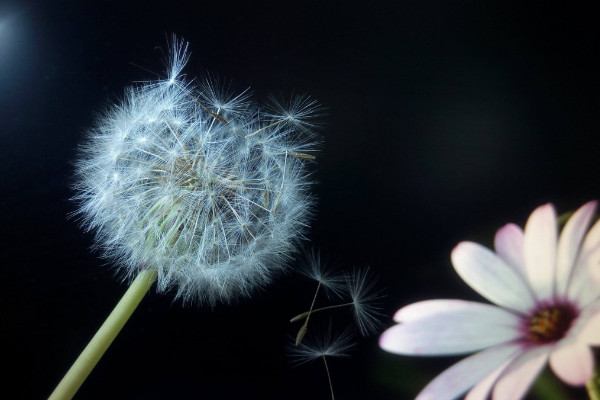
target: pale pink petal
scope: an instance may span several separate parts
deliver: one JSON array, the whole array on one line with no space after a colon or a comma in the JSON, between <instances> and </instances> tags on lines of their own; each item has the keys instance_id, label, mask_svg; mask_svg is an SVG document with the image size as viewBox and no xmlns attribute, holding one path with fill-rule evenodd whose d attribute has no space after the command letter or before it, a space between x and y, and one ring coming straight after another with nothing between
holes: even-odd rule
<instances>
[{"instance_id":1,"label":"pale pink petal","mask_svg":"<svg viewBox=\"0 0 600 400\"><path fill-rule=\"evenodd\" d=\"M498 379L493 391L493 400L519 400L526 394L532 384L547 362L551 346L542 346L529 349L519 356L511 363L507 366Z\"/></svg>"},{"instance_id":2,"label":"pale pink petal","mask_svg":"<svg viewBox=\"0 0 600 400\"><path fill-rule=\"evenodd\" d=\"M600 346L600 299L586 308L580 317L580 319L585 318L585 320L581 322L582 327L578 329L577 325L571 330L577 330L572 334L576 336L578 342L593 346Z\"/></svg>"},{"instance_id":3,"label":"pale pink petal","mask_svg":"<svg viewBox=\"0 0 600 400\"><path fill-rule=\"evenodd\" d=\"M397 313L396 318L402 322L407 315L406 321L387 329L380 337L380 345L384 350L394 353L409 355L443 355L468 353L521 337L521 333L519 317L500 308L487 304L457 300L430 300L410 305L402 309ZM420 311L424 311L422 317L417 317Z\"/></svg>"},{"instance_id":4,"label":"pale pink petal","mask_svg":"<svg viewBox=\"0 0 600 400\"><path fill-rule=\"evenodd\" d=\"M589 231L584 240L580 253L579 258L574 267L571 276L571 280L568 289L568 297L577 301L583 305L587 304L600 296L600 258L600 220L598 220Z\"/></svg>"},{"instance_id":5,"label":"pale pink petal","mask_svg":"<svg viewBox=\"0 0 600 400\"><path fill-rule=\"evenodd\" d=\"M572 323L563 340L559 341L559 345L567 344L576 341L580 343L589 345L600 344L600 327L599 322L596 318L600 313L600 299L597 299L579 310L579 315Z\"/></svg>"},{"instance_id":6,"label":"pale pink petal","mask_svg":"<svg viewBox=\"0 0 600 400\"><path fill-rule=\"evenodd\" d=\"M489 397L493 387L498 379L498 377L506 367L513 359L512 357L504 362L490 374L483 379L479 381L479 383L471 388L465 397L465 400L487 400ZM516 357L518 353L514 355Z\"/></svg>"},{"instance_id":7,"label":"pale pink petal","mask_svg":"<svg viewBox=\"0 0 600 400\"><path fill-rule=\"evenodd\" d=\"M556 294L560 296L566 293L568 283L585 235L595 211L597 205L597 201L591 201L581 207L569 218L562 231L558 242L555 280Z\"/></svg>"},{"instance_id":8,"label":"pale pink petal","mask_svg":"<svg viewBox=\"0 0 600 400\"><path fill-rule=\"evenodd\" d=\"M496 253L510 266L525 277L524 256L523 248L524 242L524 234L521 228L514 224L510 223L507 224L497 231L494 242Z\"/></svg>"},{"instance_id":9,"label":"pale pink petal","mask_svg":"<svg viewBox=\"0 0 600 400\"><path fill-rule=\"evenodd\" d=\"M592 275L597 282L600 282L600 263L596 263L596 266L598 267L591 269ZM599 254L600 256L600 251Z\"/></svg>"},{"instance_id":10,"label":"pale pink petal","mask_svg":"<svg viewBox=\"0 0 600 400\"><path fill-rule=\"evenodd\" d=\"M600 280L598 280L594 277L591 269L585 266L583 266L574 274L568 289L568 293L567 297L571 300L583 306L585 306L594 301L600 297ZM598 252L600 256L600 248Z\"/></svg>"},{"instance_id":11,"label":"pale pink petal","mask_svg":"<svg viewBox=\"0 0 600 400\"><path fill-rule=\"evenodd\" d=\"M581 252L583 258L587 252L593 251L599 247L600 247L600 220L597 220L587 234L582 245Z\"/></svg>"},{"instance_id":12,"label":"pale pink petal","mask_svg":"<svg viewBox=\"0 0 600 400\"><path fill-rule=\"evenodd\" d=\"M557 222L554 208L550 203L537 208L531 215L528 220L525 227L524 250L525 268L529 282L535 294L539 300L545 300L553 297L556 258L557 236Z\"/></svg>"},{"instance_id":13,"label":"pale pink petal","mask_svg":"<svg viewBox=\"0 0 600 400\"><path fill-rule=\"evenodd\" d=\"M490 250L483 246L472 242L460 242L452 252L451 258L455 269L461 278L475 290L485 298L501 306L522 312L526 312L534 306L535 301L527 283L520 274L506 264L503 260Z\"/></svg>"},{"instance_id":14,"label":"pale pink petal","mask_svg":"<svg viewBox=\"0 0 600 400\"><path fill-rule=\"evenodd\" d=\"M556 375L565 383L576 386L584 385L589 380L593 373L594 363L592 351L586 344L575 342L569 345L559 346L553 350L550 356L549 364Z\"/></svg>"},{"instance_id":15,"label":"pale pink petal","mask_svg":"<svg viewBox=\"0 0 600 400\"><path fill-rule=\"evenodd\" d=\"M416 400L440 400L453 399L465 392L472 386L479 381L483 379L493 371L500 365L513 358L518 354L521 348L520 345L513 343L507 343L487 349L460 361L444 371L426 386L417 396Z\"/></svg>"}]
</instances>

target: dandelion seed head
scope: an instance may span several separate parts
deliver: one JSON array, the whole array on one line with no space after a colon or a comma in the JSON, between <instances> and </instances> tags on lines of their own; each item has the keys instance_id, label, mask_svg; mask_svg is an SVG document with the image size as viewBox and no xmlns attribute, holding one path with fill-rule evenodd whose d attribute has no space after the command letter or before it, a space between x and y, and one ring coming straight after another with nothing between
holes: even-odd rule
<instances>
[{"instance_id":1,"label":"dandelion seed head","mask_svg":"<svg viewBox=\"0 0 600 400\"><path fill-rule=\"evenodd\" d=\"M305 160L289 155L315 149L314 132L300 131L287 120L274 124L246 94L230 95L209 81L196 88L181 73L189 57L187 42L173 38L171 45L171 56L165 80L142 84L126 90L123 101L107 110L88 133L76 164L75 198L83 227L96 232L96 245L106 257L115 260L124 277L131 278L142 268L156 268L158 272L157 287L159 291L175 291L176 296L186 301L214 304L250 294L270 281L273 273L283 268L306 231L313 199L309 192L312 183Z\"/></svg>"}]
</instances>

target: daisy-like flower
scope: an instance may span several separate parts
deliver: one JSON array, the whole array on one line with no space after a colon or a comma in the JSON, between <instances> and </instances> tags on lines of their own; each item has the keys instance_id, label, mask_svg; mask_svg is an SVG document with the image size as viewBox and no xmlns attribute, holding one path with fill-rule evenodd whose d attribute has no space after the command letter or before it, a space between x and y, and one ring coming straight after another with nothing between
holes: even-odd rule
<instances>
[{"instance_id":1,"label":"daisy-like flower","mask_svg":"<svg viewBox=\"0 0 600 400\"><path fill-rule=\"evenodd\" d=\"M417 397L418 400L431 399L440 400L457 398L468 391L466 400L485 399L491 394L494 400L512 400L522 398L547 362L555 374L565 383L577 386L585 384L593 375L594 361L591 346L600 345L600 284L592 278L592 270L600 261L600 222L588 230L598 202L594 201L584 205L570 217L559 236L556 213L551 203L539 207L529 217L524 230L513 224L507 224L498 231L495 238L495 253L479 244L468 242L460 242L452 252L452 262L456 271L463 280L482 296L496 305L468 301L439 299L418 302L400 309L393 317L398 324L385 331L380 338L380 347L390 352L406 355L455 355L477 352L450 367L426 386Z\"/></svg>"}]
</instances>

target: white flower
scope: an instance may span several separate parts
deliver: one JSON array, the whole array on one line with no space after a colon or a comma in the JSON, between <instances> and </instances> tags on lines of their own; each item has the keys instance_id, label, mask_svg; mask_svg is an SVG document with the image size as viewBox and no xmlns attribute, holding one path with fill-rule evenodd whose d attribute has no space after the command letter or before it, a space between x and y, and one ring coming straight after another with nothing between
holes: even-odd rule
<instances>
[{"instance_id":1,"label":"white flower","mask_svg":"<svg viewBox=\"0 0 600 400\"><path fill-rule=\"evenodd\" d=\"M315 114L315 102L304 96L290 103L289 109L270 107L281 112L263 110L249 101L247 94L231 95L209 80L197 87L180 74L188 58L187 44L174 39L168 75L164 80L142 84L126 91L124 100L103 114L89 133L77 163L76 199L85 228L96 231L97 245L107 257L117 260L126 277L134 277L140 269L154 268L158 270L158 291L175 289L178 297L213 304L247 294L268 282L273 272L282 268L296 246L307 226L312 200L308 190L311 184L306 165L314 157L315 143L310 121Z\"/></svg>"},{"instance_id":2,"label":"white flower","mask_svg":"<svg viewBox=\"0 0 600 400\"><path fill-rule=\"evenodd\" d=\"M459 300L428 300L409 305L399 310L394 318L398 324L385 331L380 339L381 348L391 352L406 355L453 355L480 351L453 365L428 384L416 398L441 400L457 398L471 388L466 397L470 400L487 398L491 392L496 400L522 399L547 361L555 374L568 385L582 385L592 376L594 364L591 346L600 344L600 284L592 279L592 269L600 260L600 222L587 231L597 206L595 201L584 205L569 219L558 238L556 215L553 206L549 204L537 208L528 219L524 232L515 224L508 224L498 231L495 238L496 253L476 243L462 242L452 251L452 261L456 271L468 285L498 306Z\"/></svg>"}]
</instances>

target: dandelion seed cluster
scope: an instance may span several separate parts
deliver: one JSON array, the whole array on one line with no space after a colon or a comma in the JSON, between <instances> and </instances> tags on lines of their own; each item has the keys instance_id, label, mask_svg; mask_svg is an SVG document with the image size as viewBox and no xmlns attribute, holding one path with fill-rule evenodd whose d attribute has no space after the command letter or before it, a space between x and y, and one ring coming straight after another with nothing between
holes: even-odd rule
<instances>
[{"instance_id":1,"label":"dandelion seed cluster","mask_svg":"<svg viewBox=\"0 0 600 400\"><path fill-rule=\"evenodd\" d=\"M165 79L128 88L123 101L113 106L100 117L82 146L76 166L76 199L84 227L95 231L97 245L105 256L115 260L127 279L135 276L140 269L154 268L158 270L157 287L159 291L176 290L176 296L186 301L214 304L250 294L252 290L269 282L273 272L284 267L306 228L312 203L310 174L307 169L316 145L311 119L315 116L316 104L307 97L293 99L286 105L279 103L263 110L250 101L247 94L229 95L209 79L197 86L180 74L188 58L187 43L173 40L169 73Z\"/></svg>"}]
</instances>

